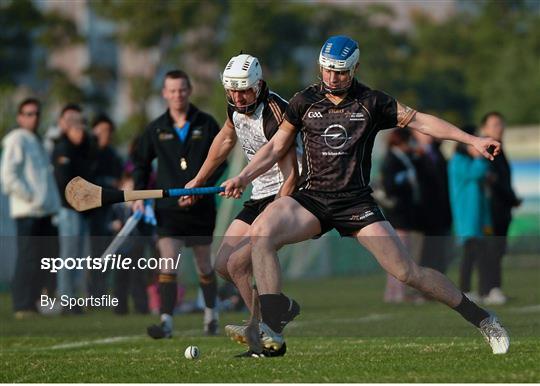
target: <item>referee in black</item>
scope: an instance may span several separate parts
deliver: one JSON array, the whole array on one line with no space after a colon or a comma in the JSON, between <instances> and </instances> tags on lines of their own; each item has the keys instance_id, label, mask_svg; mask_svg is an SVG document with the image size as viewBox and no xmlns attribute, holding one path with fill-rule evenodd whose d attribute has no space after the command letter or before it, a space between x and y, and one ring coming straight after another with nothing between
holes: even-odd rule
<instances>
[{"instance_id":1,"label":"referee in black","mask_svg":"<svg viewBox=\"0 0 540 386\"><path fill-rule=\"evenodd\" d=\"M189 102L192 86L188 75L180 70L173 70L166 74L163 84L162 95L168 106L167 111L147 126L133 155L135 189L146 189L152 172L152 162L157 158L157 178L156 185L161 189L182 187L195 176L204 162L213 140L220 129L215 119ZM204 330L207 335L216 335L218 327L218 314L215 306L217 290L216 276L211 263L211 250L212 236L215 226L216 208L214 196L205 196L189 207L183 199L168 198L156 201L155 211L157 220L158 246L160 258L178 259L182 246L191 247L195 254L200 286L205 300ZM147 332L154 339L171 338L173 327L172 317L177 298L176 269L161 267L159 274L159 287L161 302L161 324L148 327ZM224 162L207 182L208 186L215 185L226 167ZM143 200L133 203L133 210L143 210Z\"/></svg>"}]
</instances>

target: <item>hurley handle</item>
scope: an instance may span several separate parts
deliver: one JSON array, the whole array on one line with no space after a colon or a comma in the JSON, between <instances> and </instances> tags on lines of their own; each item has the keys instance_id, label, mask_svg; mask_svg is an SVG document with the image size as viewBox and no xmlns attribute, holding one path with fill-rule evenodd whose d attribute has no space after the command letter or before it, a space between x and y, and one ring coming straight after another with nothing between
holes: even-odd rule
<instances>
[{"instance_id":1,"label":"hurley handle","mask_svg":"<svg viewBox=\"0 0 540 386\"><path fill-rule=\"evenodd\" d=\"M177 197L193 195L208 195L220 193L225 191L225 187L201 187L197 188L184 188L164 189L164 197Z\"/></svg>"}]
</instances>

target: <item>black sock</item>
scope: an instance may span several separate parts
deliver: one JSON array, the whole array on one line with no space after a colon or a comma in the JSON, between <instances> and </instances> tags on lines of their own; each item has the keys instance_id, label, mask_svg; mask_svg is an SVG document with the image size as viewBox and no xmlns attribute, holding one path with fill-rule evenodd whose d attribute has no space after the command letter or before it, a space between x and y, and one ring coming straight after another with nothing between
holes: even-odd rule
<instances>
[{"instance_id":1,"label":"black sock","mask_svg":"<svg viewBox=\"0 0 540 386\"><path fill-rule=\"evenodd\" d=\"M173 315L177 299L177 289L176 274L159 274L159 291L161 304L160 309L160 313L163 314Z\"/></svg>"},{"instance_id":2,"label":"black sock","mask_svg":"<svg viewBox=\"0 0 540 386\"><path fill-rule=\"evenodd\" d=\"M458 312L468 321L477 327L480 327L480 322L486 318L490 317L489 313L471 301L463 294L463 297L459 305L453 309Z\"/></svg>"},{"instance_id":3,"label":"black sock","mask_svg":"<svg viewBox=\"0 0 540 386\"><path fill-rule=\"evenodd\" d=\"M282 294L267 294L265 295L259 295L261 310L261 314L263 322L267 324L272 330L278 333L282 333L281 318L282 314L287 311L290 303L288 297Z\"/></svg>"},{"instance_id":4,"label":"black sock","mask_svg":"<svg viewBox=\"0 0 540 386\"><path fill-rule=\"evenodd\" d=\"M215 271L213 271L209 274L199 276L199 281L200 287L203 293L204 301L205 299L205 304L207 308L214 308L215 306L217 294L217 283Z\"/></svg>"}]
</instances>

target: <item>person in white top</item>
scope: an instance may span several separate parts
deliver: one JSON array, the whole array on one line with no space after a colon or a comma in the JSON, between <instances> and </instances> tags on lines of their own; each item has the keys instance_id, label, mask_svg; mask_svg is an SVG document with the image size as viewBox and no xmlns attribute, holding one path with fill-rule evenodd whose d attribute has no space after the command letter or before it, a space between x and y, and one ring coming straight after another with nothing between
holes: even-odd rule
<instances>
[{"instance_id":1,"label":"person in white top","mask_svg":"<svg viewBox=\"0 0 540 386\"><path fill-rule=\"evenodd\" d=\"M3 192L9 196L10 216L15 220L17 232L17 258L13 281L12 300L16 318L20 319L37 312L36 304L44 286L51 292L54 287L50 275L40 269L40 260L45 251L53 256L58 247L57 229L52 223L52 216L58 212L61 204L49 157L37 132L40 120L40 102L33 98L27 98L19 104L17 119L18 127L7 134L3 141L0 178Z\"/></svg>"},{"instance_id":2,"label":"person in white top","mask_svg":"<svg viewBox=\"0 0 540 386\"><path fill-rule=\"evenodd\" d=\"M241 54L230 59L222 75L222 82L225 89L228 104L226 121L213 142L206 160L193 180L186 184L186 188L204 186L208 178L214 171L228 156L238 141L241 145L248 162L252 159L258 150L267 143L277 131L288 103L276 93L270 91L262 76L262 70L258 59L250 55ZM215 262L215 269L222 277L236 285L246 305L252 308L252 279L251 252L249 240L249 228L258 215L279 196L291 194L295 189L298 174L296 148L292 147L288 155L266 172L253 181L253 187L250 199L244 203L244 207L229 226L225 234ZM299 305L291 299L291 312L285 317L287 323L299 313ZM194 202L194 198L186 197L185 201Z\"/></svg>"}]
</instances>

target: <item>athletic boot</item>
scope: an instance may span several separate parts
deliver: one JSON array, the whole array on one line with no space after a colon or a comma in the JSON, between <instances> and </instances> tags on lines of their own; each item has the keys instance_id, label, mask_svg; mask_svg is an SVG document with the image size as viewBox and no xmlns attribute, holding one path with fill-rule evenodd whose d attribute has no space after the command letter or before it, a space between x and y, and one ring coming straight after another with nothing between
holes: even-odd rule
<instances>
[{"instance_id":1,"label":"athletic boot","mask_svg":"<svg viewBox=\"0 0 540 386\"><path fill-rule=\"evenodd\" d=\"M281 319L281 326L282 330L284 329L287 324L291 322L294 318L300 314L300 305L293 299L288 298L290 302L288 310L282 314Z\"/></svg>"},{"instance_id":2,"label":"athletic boot","mask_svg":"<svg viewBox=\"0 0 540 386\"><path fill-rule=\"evenodd\" d=\"M147 328L147 333L151 338L155 339L172 338L172 316L165 314L161 316L162 323L158 325L156 324L152 325Z\"/></svg>"},{"instance_id":3,"label":"athletic boot","mask_svg":"<svg viewBox=\"0 0 540 386\"><path fill-rule=\"evenodd\" d=\"M218 334L219 330L218 319L219 321L219 315L216 308L205 308L203 323L204 323L204 331L205 335L210 336L214 336Z\"/></svg>"},{"instance_id":4,"label":"athletic boot","mask_svg":"<svg viewBox=\"0 0 540 386\"><path fill-rule=\"evenodd\" d=\"M505 329L501 324L496 316L492 315L487 318L481 321L479 329L481 333L492 349L493 354L504 354L508 352L510 343L510 339L508 333Z\"/></svg>"},{"instance_id":5,"label":"athletic boot","mask_svg":"<svg viewBox=\"0 0 540 386\"><path fill-rule=\"evenodd\" d=\"M243 353L234 356L237 358L253 358L276 357L280 357L285 355L287 349L286 348L286 343L284 342L279 350L267 349L263 349L262 352L258 353L252 350L249 350Z\"/></svg>"},{"instance_id":6,"label":"athletic boot","mask_svg":"<svg viewBox=\"0 0 540 386\"><path fill-rule=\"evenodd\" d=\"M243 325L229 325L225 326L225 331L228 336L233 340L241 344L248 344L246 330L247 324ZM289 308L282 315L281 320L281 324L282 330L289 323L293 320L300 314L300 306L295 300L291 299L290 300Z\"/></svg>"},{"instance_id":7,"label":"athletic boot","mask_svg":"<svg viewBox=\"0 0 540 386\"><path fill-rule=\"evenodd\" d=\"M259 334L260 342L263 348L266 349L278 351L283 346L285 342L282 334L278 333L274 331L265 323L261 322L259 325ZM248 344L249 342L249 334L248 336Z\"/></svg>"},{"instance_id":8,"label":"athletic boot","mask_svg":"<svg viewBox=\"0 0 540 386\"><path fill-rule=\"evenodd\" d=\"M232 341L233 340L239 343L240 344L247 344L246 336L246 332L247 324L243 324L245 325L226 325L225 327L225 331L226 335L230 337Z\"/></svg>"},{"instance_id":9,"label":"athletic boot","mask_svg":"<svg viewBox=\"0 0 540 386\"><path fill-rule=\"evenodd\" d=\"M147 328L147 333L151 338L156 339L168 338L172 338L172 331L168 329L164 322L159 325L155 324L148 327Z\"/></svg>"}]
</instances>

